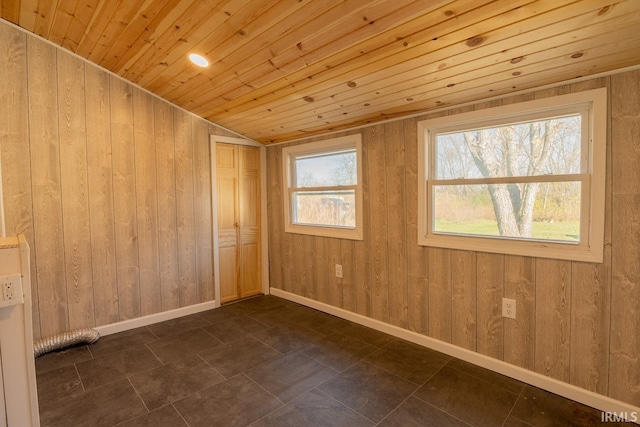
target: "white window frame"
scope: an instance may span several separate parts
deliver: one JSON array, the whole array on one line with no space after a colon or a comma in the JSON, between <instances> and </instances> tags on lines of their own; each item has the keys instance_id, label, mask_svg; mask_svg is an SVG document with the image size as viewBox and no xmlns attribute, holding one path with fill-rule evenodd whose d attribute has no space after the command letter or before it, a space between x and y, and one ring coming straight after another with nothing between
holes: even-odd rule
<instances>
[{"instance_id":1,"label":"white window frame","mask_svg":"<svg viewBox=\"0 0 640 427\"><path fill-rule=\"evenodd\" d=\"M282 150L282 167L285 232L318 236L356 240L363 240L363 207L362 162L362 146L360 133L337 138L287 147ZM355 218L356 224L355 228L347 227L301 224L297 224L292 221L293 216L292 195L295 191L302 190L318 191L323 190L329 191L334 190L351 190L355 190ZM293 159L297 157L319 154L328 154L349 149L355 149L357 166L357 186L339 186L300 188L293 187L294 175L293 169L294 165Z\"/></svg>"},{"instance_id":2,"label":"white window frame","mask_svg":"<svg viewBox=\"0 0 640 427\"><path fill-rule=\"evenodd\" d=\"M496 253L601 263L603 261L607 122L607 93L605 88L557 96L548 98L422 121L418 123L418 189L418 245ZM569 114L570 113L583 113L582 133L588 132L582 139L583 143L580 179L582 192L581 199L580 244L551 241L512 239L507 237L458 235L433 232L432 172L435 166L433 151L435 135L439 133L459 131ZM515 181L546 181L546 177L517 177ZM470 184L467 180L446 180L450 183ZM480 180L472 180L474 184L492 182L491 178ZM547 180L562 181L562 176L553 176ZM574 181L576 175L569 175Z\"/></svg>"}]
</instances>

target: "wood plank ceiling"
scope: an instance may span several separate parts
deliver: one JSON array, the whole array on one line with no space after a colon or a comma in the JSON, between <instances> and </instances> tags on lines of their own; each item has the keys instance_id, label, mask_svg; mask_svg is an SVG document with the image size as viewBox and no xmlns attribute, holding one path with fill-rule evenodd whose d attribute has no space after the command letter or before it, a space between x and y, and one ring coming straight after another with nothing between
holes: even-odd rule
<instances>
[{"instance_id":1,"label":"wood plank ceiling","mask_svg":"<svg viewBox=\"0 0 640 427\"><path fill-rule=\"evenodd\" d=\"M279 142L518 91L529 88L640 64L640 1L576 0L183 0L0 0L3 18L52 41L201 116L263 143ZM201 70L186 59L189 52L199 52L211 60L211 66Z\"/></svg>"}]
</instances>

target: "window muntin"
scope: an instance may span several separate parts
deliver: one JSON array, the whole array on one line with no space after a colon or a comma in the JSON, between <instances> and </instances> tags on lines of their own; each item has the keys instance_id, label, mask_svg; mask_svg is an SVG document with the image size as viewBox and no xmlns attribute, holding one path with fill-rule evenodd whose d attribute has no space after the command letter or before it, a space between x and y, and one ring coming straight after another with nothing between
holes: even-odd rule
<instances>
[{"instance_id":1,"label":"window muntin","mask_svg":"<svg viewBox=\"0 0 640 427\"><path fill-rule=\"evenodd\" d=\"M606 133L606 90L596 90L420 122L420 144L419 243L423 245L601 262L604 212L604 164Z\"/></svg>"},{"instance_id":2,"label":"window muntin","mask_svg":"<svg viewBox=\"0 0 640 427\"><path fill-rule=\"evenodd\" d=\"M285 202L285 231L289 232L343 238L362 239L362 231L361 148L360 135L352 135L347 137L290 147L283 150L283 162L286 191Z\"/></svg>"}]
</instances>

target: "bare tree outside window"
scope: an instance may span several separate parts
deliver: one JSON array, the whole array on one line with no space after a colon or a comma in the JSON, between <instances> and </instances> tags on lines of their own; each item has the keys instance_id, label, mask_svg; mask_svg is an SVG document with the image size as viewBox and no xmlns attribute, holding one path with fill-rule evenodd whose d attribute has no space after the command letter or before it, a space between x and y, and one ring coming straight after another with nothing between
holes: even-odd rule
<instances>
[{"instance_id":1,"label":"bare tree outside window","mask_svg":"<svg viewBox=\"0 0 640 427\"><path fill-rule=\"evenodd\" d=\"M499 178L530 177L552 175L570 175L580 173L581 155L581 115L564 117L436 135L436 180L470 179L469 184L439 185L434 186L436 231L486 235L495 235L518 238L540 238L558 240L578 240L580 215L580 183L576 181L558 182L537 182L527 179L519 183L517 178L501 184ZM473 179L498 178L493 182L473 185Z\"/></svg>"}]
</instances>

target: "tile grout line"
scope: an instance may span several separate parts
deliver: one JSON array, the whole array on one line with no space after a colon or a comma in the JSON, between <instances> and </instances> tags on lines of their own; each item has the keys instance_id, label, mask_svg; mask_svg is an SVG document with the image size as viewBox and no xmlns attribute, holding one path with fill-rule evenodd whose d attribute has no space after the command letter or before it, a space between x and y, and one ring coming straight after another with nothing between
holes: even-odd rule
<instances>
[{"instance_id":1,"label":"tile grout line","mask_svg":"<svg viewBox=\"0 0 640 427\"><path fill-rule=\"evenodd\" d=\"M87 391L84 385L78 369L76 364L73 364L75 370L77 375L80 382L81 388L82 386L83 393L86 393Z\"/></svg>"},{"instance_id":2,"label":"tile grout line","mask_svg":"<svg viewBox=\"0 0 640 427\"><path fill-rule=\"evenodd\" d=\"M523 385L520 392L514 402L510 410L507 414L504 421L503 420L502 427L506 426L505 425L505 424L511 415L521 397L522 397L523 394L525 389L525 385Z\"/></svg>"},{"instance_id":3,"label":"tile grout line","mask_svg":"<svg viewBox=\"0 0 640 427\"><path fill-rule=\"evenodd\" d=\"M128 376L126 379L140 400L147 411L147 413L149 413L151 412L142 398L137 390L133 385L130 380Z\"/></svg>"},{"instance_id":4,"label":"tile grout line","mask_svg":"<svg viewBox=\"0 0 640 427\"><path fill-rule=\"evenodd\" d=\"M190 427L190 425L184 417L180 412L175 406L172 402L171 404L169 405L173 407L173 408L179 416L185 423L188 427Z\"/></svg>"},{"instance_id":5,"label":"tile grout line","mask_svg":"<svg viewBox=\"0 0 640 427\"><path fill-rule=\"evenodd\" d=\"M241 375L248 379L257 386L268 394L276 399L282 404L278 409L282 408L282 407L286 406L286 403L284 402L279 398L267 390L262 386L250 377L244 372L243 372L239 375Z\"/></svg>"},{"instance_id":6,"label":"tile grout line","mask_svg":"<svg viewBox=\"0 0 640 427\"><path fill-rule=\"evenodd\" d=\"M439 369L420 387L411 395L421 401L454 418L468 425L470 424L455 415L450 413L443 408L440 408L425 400L414 394L427 383L438 373L445 367L455 370L464 374L466 373L462 371L458 371L458 370L448 365L451 360L456 358L452 357L449 362L448 362ZM466 374L472 377L478 379L475 376ZM500 388L508 392L508 390L497 387ZM523 389L521 392L525 389L523 385ZM486 381L485 382L492 384ZM509 393L516 394L511 392Z\"/></svg>"}]
</instances>

